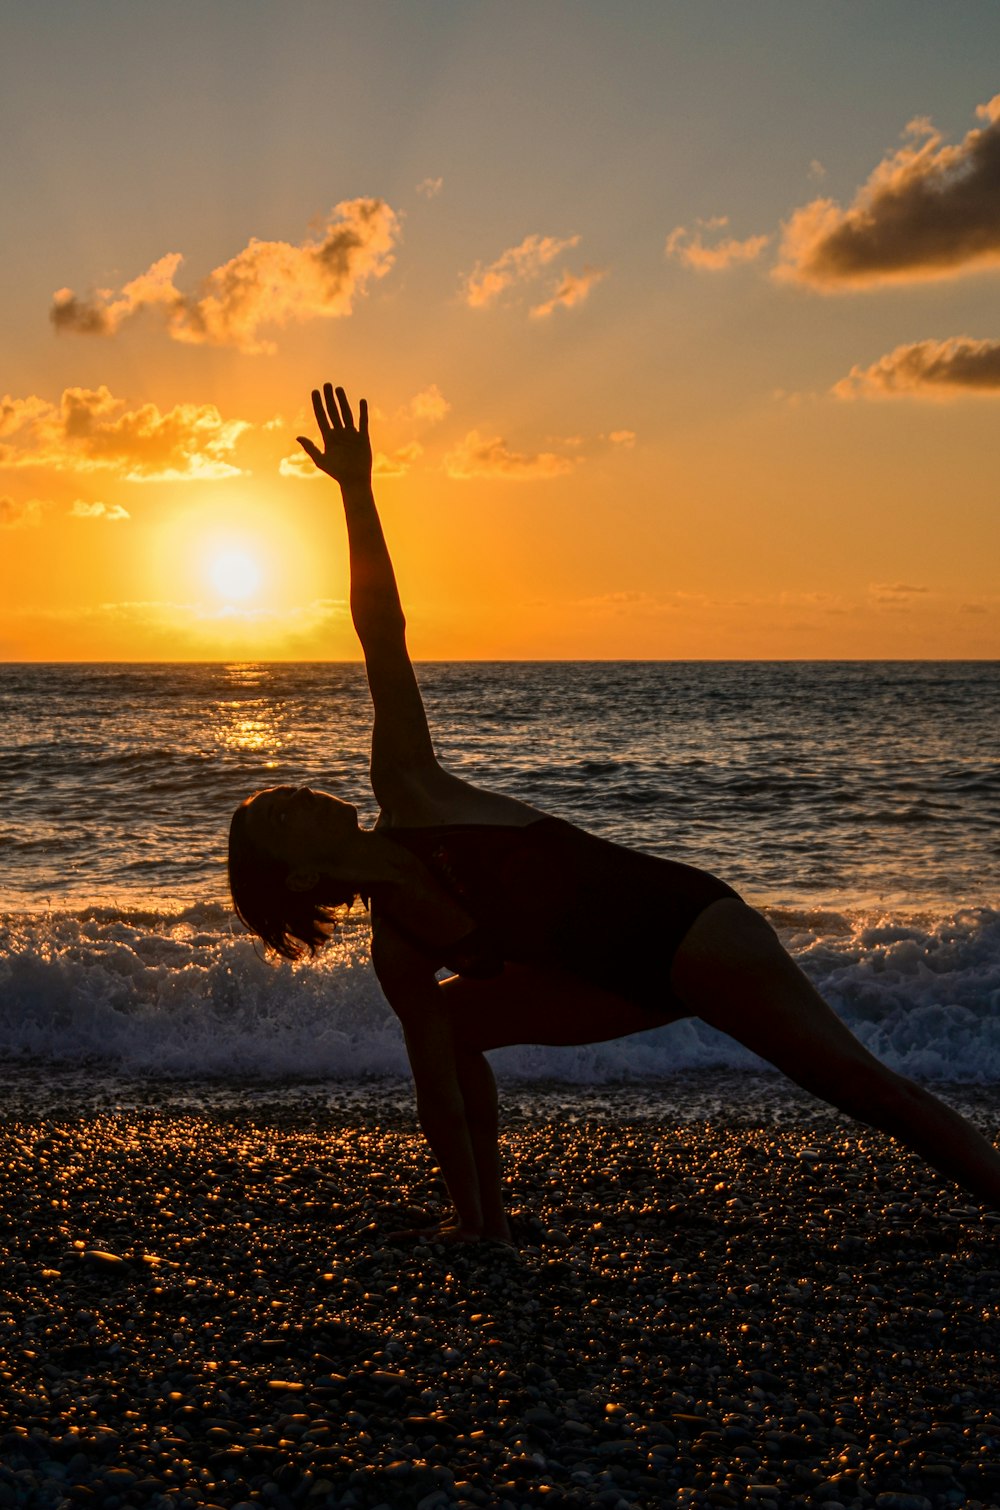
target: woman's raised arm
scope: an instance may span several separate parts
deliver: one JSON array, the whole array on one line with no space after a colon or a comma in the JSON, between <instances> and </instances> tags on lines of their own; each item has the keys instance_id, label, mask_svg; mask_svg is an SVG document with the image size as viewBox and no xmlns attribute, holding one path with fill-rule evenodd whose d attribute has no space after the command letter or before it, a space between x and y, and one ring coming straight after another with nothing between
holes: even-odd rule
<instances>
[{"instance_id":1,"label":"woman's raised arm","mask_svg":"<svg viewBox=\"0 0 1000 1510\"><path fill-rule=\"evenodd\" d=\"M406 645L405 622L393 570L374 499L371 481L372 454L368 431L367 401L360 400L357 427L344 389L328 383L311 393L322 445L302 435L297 439L316 466L341 485L349 543L352 618L363 649L374 708L371 774L374 793L382 806L392 806L394 784L415 768L436 762L425 712Z\"/></svg>"}]
</instances>

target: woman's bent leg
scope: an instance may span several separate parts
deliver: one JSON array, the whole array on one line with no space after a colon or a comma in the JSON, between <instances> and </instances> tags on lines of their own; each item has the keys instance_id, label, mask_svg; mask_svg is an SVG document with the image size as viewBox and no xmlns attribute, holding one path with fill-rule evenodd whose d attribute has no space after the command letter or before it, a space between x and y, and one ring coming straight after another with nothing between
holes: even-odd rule
<instances>
[{"instance_id":1,"label":"woman's bent leg","mask_svg":"<svg viewBox=\"0 0 1000 1510\"><path fill-rule=\"evenodd\" d=\"M970 1123L923 1088L884 1066L852 1035L791 959L764 918L740 902L728 899L713 904L697 919L676 954L671 980L672 988L690 1012L739 1041L816 1096L908 1145L939 1171L993 1207L1000 1207L1000 1154Z\"/></svg>"},{"instance_id":2,"label":"woman's bent leg","mask_svg":"<svg viewBox=\"0 0 1000 1510\"><path fill-rule=\"evenodd\" d=\"M482 1052L456 1043L456 1067L479 1181L484 1237L509 1241L510 1235L503 1199L501 1162L498 1141L498 1104L496 1086L491 1066Z\"/></svg>"},{"instance_id":3,"label":"woman's bent leg","mask_svg":"<svg viewBox=\"0 0 1000 1510\"><path fill-rule=\"evenodd\" d=\"M510 1240L504 1204L498 1143L497 1087L484 1051L516 1043L575 1044L599 1041L655 1025L655 1019L620 998L564 974L508 965L500 976L482 981L455 976L441 984L441 998L447 1009L454 1038L456 1067L479 1181L484 1236Z\"/></svg>"}]
</instances>

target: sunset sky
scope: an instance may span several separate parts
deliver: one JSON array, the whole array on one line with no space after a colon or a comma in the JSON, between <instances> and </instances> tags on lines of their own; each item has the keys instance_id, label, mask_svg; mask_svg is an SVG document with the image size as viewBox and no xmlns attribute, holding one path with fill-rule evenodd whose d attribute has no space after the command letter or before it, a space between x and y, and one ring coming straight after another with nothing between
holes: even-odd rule
<instances>
[{"instance_id":1,"label":"sunset sky","mask_svg":"<svg viewBox=\"0 0 1000 1510\"><path fill-rule=\"evenodd\" d=\"M8 660L353 659L344 532L336 486L309 472L294 437L311 426L309 388L329 377L372 405L377 495L399 575L414 658L920 658L1000 655L1000 10L995 1L884 0L868 5L792 0L368 0L362 3L0 0L0 237L0 658Z\"/></svg>"}]
</instances>

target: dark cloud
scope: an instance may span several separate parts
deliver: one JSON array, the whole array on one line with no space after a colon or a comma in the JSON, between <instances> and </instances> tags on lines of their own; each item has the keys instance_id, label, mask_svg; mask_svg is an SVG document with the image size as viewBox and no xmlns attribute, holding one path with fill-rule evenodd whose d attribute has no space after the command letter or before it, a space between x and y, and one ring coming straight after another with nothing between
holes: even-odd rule
<instances>
[{"instance_id":1,"label":"dark cloud","mask_svg":"<svg viewBox=\"0 0 1000 1510\"><path fill-rule=\"evenodd\" d=\"M780 260L774 276L830 291L890 281L901 282L947 277L1000 261L1000 94L976 110L983 125L969 131L959 145L948 145L928 120L910 122L905 145L880 162L847 210L831 199L818 199L796 211L785 225Z\"/></svg>"},{"instance_id":2,"label":"dark cloud","mask_svg":"<svg viewBox=\"0 0 1000 1510\"><path fill-rule=\"evenodd\" d=\"M857 366L832 390L840 398L909 396L944 397L962 394L1000 395L1000 341L976 340L968 336L941 341L928 340L900 346L868 367Z\"/></svg>"}]
</instances>

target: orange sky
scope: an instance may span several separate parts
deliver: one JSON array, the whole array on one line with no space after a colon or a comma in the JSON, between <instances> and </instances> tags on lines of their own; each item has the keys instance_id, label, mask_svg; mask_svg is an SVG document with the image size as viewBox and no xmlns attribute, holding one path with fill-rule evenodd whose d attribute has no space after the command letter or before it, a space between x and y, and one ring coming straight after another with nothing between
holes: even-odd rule
<instances>
[{"instance_id":1,"label":"orange sky","mask_svg":"<svg viewBox=\"0 0 1000 1510\"><path fill-rule=\"evenodd\" d=\"M14 237L0 301L0 657L11 660L354 658L338 491L301 464L294 436L310 423L308 388L329 377L372 403L379 503L398 570L415 658L992 657L1000 653L995 443L1000 357L994 310L1000 274L1000 97L987 69L1000 41L996 7L970 3L964 29L895 0L871 9L805 7L783 0L762 14L728 0L726 28L683 4L638 4L626 30L594 2L417 7L379 0L352 16L309 3L251 15L235 0L141 15L117 0L80 16L26 7L12 18L0 68L1 192Z\"/></svg>"}]
</instances>

